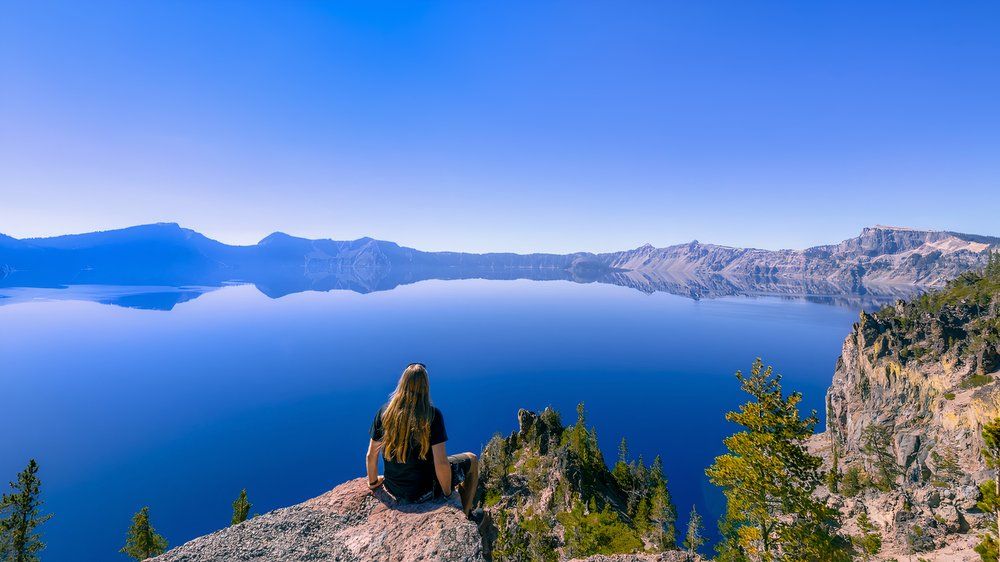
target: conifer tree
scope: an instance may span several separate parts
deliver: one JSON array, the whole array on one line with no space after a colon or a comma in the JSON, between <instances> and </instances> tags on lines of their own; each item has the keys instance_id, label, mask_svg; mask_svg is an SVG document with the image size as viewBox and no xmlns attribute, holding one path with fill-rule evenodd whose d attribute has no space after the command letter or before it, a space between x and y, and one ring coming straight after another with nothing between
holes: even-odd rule
<instances>
[{"instance_id":1,"label":"conifer tree","mask_svg":"<svg viewBox=\"0 0 1000 562\"><path fill-rule=\"evenodd\" d=\"M839 457L838 448L835 441L832 447L831 458L831 469L827 475L827 485L831 493L839 493L839 484L841 479L841 475L839 469Z\"/></svg>"},{"instance_id":2,"label":"conifer tree","mask_svg":"<svg viewBox=\"0 0 1000 562\"><path fill-rule=\"evenodd\" d=\"M139 561L161 554L166 551L167 543L165 539L155 531L150 521L148 507L144 507L133 516L132 524L128 530L125 544L119 551Z\"/></svg>"},{"instance_id":3,"label":"conifer tree","mask_svg":"<svg viewBox=\"0 0 1000 562\"><path fill-rule=\"evenodd\" d=\"M711 482L723 488L728 506L719 527L724 535L719 547L720 560L749 560L767 562L781 559L838 561L849 560L849 546L837 534L837 513L811 495L822 480L820 468L821 460L807 453L804 441L812 435L817 419L815 412L803 419L797 409L802 397L799 393L783 394L780 375L772 375L771 366L765 369L761 360L756 359L748 376L739 371L735 373L743 390L751 396L751 400L725 416L728 420L742 426L742 430L723 440L729 452L719 456L706 472Z\"/></svg>"},{"instance_id":4,"label":"conifer tree","mask_svg":"<svg viewBox=\"0 0 1000 562\"><path fill-rule=\"evenodd\" d=\"M39 559L37 555L45 547L37 528L51 518L51 514L45 515L41 514L40 481L38 477L39 465L32 458L25 469L18 474L16 481L10 483L11 493L0 496L0 560L14 562L34 562Z\"/></svg>"},{"instance_id":5,"label":"conifer tree","mask_svg":"<svg viewBox=\"0 0 1000 562\"><path fill-rule=\"evenodd\" d=\"M246 489L243 489L236 500L232 503L233 513L231 523L233 525L246 521L252 505L248 500Z\"/></svg>"},{"instance_id":6,"label":"conifer tree","mask_svg":"<svg viewBox=\"0 0 1000 562\"><path fill-rule=\"evenodd\" d=\"M623 437L620 442L618 450L618 459L613 469L612 473L619 486L623 491L627 492L632 488L631 475L631 471L628 462L628 448L626 439Z\"/></svg>"},{"instance_id":7,"label":"conifer tree","mask_svg":"<svg viewBox=\"0 0 1000 562\"><path fill-rule=\"evenodd\" d=\"M865 560L868 560L875 555L881 550L882 542L881 536L875 524L871 522L866 512L863 512L858 516L857 521L860 532L858 536L853 538L855 544L857 549Z\"/></svg>"},{"instance_id":8,"label":"conifer tree","mask_svg":"<svg viewBox=\"0 0 1000 562\"><path fill-rule=\"evenodd\" d=\"M890 450L892 438L888 428L873 424L866 427L862 433L863 450L876 471L873 480L877 487L883 491L888 491L892 489L899 474L899 468Z\"/></svg>"},{"instance_id":9,"label":"conifer tree","mask_svg":"<svg viewBox=\"0 0 1000 562\"><path fill-rule=\"evenodd\" d=\"M662 550L671 549L676 546L676 513L667 484L667 480L663 472L661 456L657 455L649 470L650 480L650 521L654 525L656 546Z\"/></svg>"},{"instance_id":10,"label":"conifer tree","mask_svg":"<svg viewBox=\"0 0 1000 562\"><path fill-rule=\"evenodd\" d=\"M687 527L686 536L683 545L686 550L687 554L689 560L693 560L699 549L705 542L703 531L702 517L697 511L695 505L692 506Z\"/></svg>"},{"instance_id":11,"label":"conifer tree","mask_svg":"<svg viewBox=\"0 0 1000 562\"><path fill-rule=\"evenodd\" d=\"M983 426L982 437L984 442L981 454L987 466L995 471L993 480L984 482L980 487L982 498L977 505L980 509L994 518L992 531L983 534L981 542L974 548L984 561L995 562L1000 558L1000 549L998 545L1000 541L1000 417Z\"/></svg>"}]
</instances>

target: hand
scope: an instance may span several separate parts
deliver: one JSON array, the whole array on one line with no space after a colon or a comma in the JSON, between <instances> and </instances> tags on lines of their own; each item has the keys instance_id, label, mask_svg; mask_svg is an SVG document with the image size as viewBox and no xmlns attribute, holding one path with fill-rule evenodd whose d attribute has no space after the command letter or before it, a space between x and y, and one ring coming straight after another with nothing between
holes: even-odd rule
<instances>
[{"instance_id":1,"label":"hand","mask_svg":"<svg viewBox=\"0 0 1000 562\"><path fill-rule=\"evenodd\" d=\"M368 485L369 485L370 490L374 491L375 490L382 486L384 482L384 477L380 476L379 475L374 483L373 483L369 481Z\"/></svg>"}]
</instances>

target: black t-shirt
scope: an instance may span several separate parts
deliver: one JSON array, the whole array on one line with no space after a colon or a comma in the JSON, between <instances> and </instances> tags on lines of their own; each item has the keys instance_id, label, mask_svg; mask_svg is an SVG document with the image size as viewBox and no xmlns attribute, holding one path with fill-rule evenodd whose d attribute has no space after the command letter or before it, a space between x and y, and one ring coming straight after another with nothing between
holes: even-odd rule
<instances>
[{"instance_id":1,"label":"black t-shirt","mask_svg":"<svg viewBox=\"0 0 1000 562\"><path fill-rule=\"evenodd\" d=\"M436 475L434 467L432 451L428 451L425 459L419 459L419 445L414 443L408 448L407 458L404 462L392 461L384 458L384 468L385 486L393 496L413 502L432 490ZM435 406L434 415L430 427L430 446L448 441L442 413ZM376 414L371 426L369 434L372 440L381 441L384 434L382 418L387 405L383 405Z\"/></svg>"}]
</instances>

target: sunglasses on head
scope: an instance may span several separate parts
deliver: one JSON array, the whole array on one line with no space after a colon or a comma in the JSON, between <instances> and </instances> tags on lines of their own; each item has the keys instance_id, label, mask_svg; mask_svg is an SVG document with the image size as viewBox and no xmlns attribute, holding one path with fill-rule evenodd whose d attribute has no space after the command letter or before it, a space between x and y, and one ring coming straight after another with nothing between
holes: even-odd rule
<instances>
[{"instance_id":1,"label":"sunglasses on head","mask_svg":"<svg viewBox=\"0 0 1000 562\"><path fill-rule=\"evenodd\" d=\"M408 364L408 367L417 366L426 369L426 365L422 363L416 362Z\"/></svg>"}]
</instances>

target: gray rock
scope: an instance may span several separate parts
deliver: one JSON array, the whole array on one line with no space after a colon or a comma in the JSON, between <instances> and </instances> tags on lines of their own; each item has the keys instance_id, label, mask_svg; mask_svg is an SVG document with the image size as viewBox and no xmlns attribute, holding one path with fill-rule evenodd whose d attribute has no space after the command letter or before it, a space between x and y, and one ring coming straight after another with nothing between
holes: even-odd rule
<instances>
[{"instance_id":1,"label":"gray rock","mask_svg":"<svg viewBox=\"0 0 1000 562\"><path fill-rule=\"evenodd\" d=\"M267 562L334 561L341 562L383 560L406 562L431 560L449 562L483 562L481 538L475 525L465 517L456 499L421 504L399 505L383 489L371 493L364 478L344 483L323 495L298 505L274 511L191 541L151 560L158 562L218 562L251 561Z\"/></svg>"}]
</instances>

